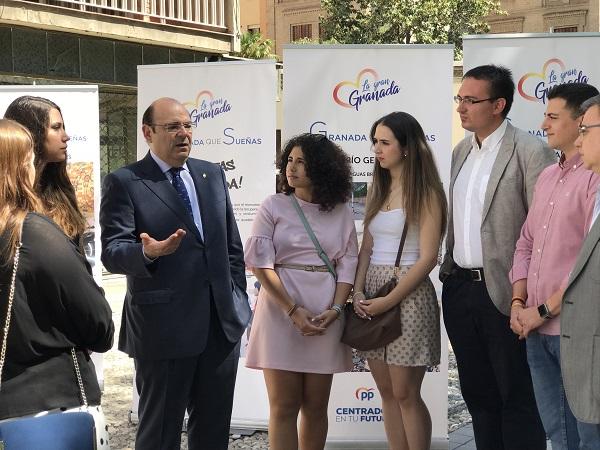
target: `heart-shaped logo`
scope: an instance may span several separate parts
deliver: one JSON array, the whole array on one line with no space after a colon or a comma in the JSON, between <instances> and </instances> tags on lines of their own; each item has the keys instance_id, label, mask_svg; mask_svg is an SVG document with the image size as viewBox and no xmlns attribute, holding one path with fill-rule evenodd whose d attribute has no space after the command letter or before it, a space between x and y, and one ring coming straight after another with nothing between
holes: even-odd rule
<instances>
[{"instance_id":1,"label":"heart-shaped logo","mask_svg":"<svg viewBox=\"0 0 600 450\"><path fill-rule=\"evenodd\" d=\"M348 86L354 89L359 89L364 76L369 74L374 78L374 82L378 80L378 75L376 71L370 68L365 68L359 72L354 82L350 81L342 81L336 85L333 91L333 98L336 103L341 106L347 108L355 108L347 101L345 101L340 98L340 90L345 87Z\"/></svg>"},{"instance_id":2,"label":"heart-shaped logo","mask_svg":"<svg viewBox=\"0 0 600 450\"><path fill-rule=\"evenodd\" d=\"M552 58L547 61L544 65L541 73L528 73L522 76L518 83L518 91L521 96L527 100L532 101L539 101L539 99L526 93L524 86L527 80L531 78L538 78L542 80L547 80L548 76L548 68L553 64L558 65L561 71L565 71L565 65L560 59L556 58Z\"/></svg>"},{"instance_id":3,"label":"heart-shaped logo","mask_svg":"<svg viewBox=\"0 0 600 450\"><path fill-rule=\"evenodd\" d=\"M210 107L211 102L213 101L214 97L212 92L208 90L201 90L197 95L195 101L183 103L186 108L191 109L199 109L203 101L206 101L207 105L206 110Z\"/></svg>"}]
</instances>

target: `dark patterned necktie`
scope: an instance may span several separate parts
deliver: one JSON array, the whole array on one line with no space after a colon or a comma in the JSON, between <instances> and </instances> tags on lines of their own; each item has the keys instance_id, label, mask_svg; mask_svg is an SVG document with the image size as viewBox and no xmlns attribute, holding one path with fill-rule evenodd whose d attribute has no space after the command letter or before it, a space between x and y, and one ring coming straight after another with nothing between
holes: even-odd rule
<instances>
[{"instance_id":1,"label":"dark patterned necktie","mask_svg":"<svg viewBox=\"0 0 600 450\"><path fill-rule=\"evenodd\" d=\"M172 167L169 171L172 175L172 184L175 189L182 200L191 217L193 218L192 208L189 196L186 188L180 175L180 173L183 168Z\"/></svg>"}]
</instances>

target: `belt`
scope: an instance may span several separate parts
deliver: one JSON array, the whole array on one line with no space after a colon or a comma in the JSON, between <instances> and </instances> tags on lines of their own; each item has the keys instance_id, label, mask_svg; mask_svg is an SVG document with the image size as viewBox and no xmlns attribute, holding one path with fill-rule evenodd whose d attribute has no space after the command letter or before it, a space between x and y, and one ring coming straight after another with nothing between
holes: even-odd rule
<instances>
[{"instance_id":1,"label":"belt","mask_svg":"<svg viewBox=\"0 0 600 450\"><path fill-rule=\"evenodd\" d=\"M470 281L485 282L484 272L483 268L472 268L474 269L467 268L463 268L455 264L452 273L452 274L460 278L470 280Z\"/></svg>"},{"instance_id":2,"label":"belt","mask_svg":"<svg viewBox=\"0 0 600 450\"><path fill-rule=\"evenodd\" d=\"M275 268L283 268L288 269L301 270L311 272L329 272L327 265L312 265L290 264L275 264Z\"/></svg>"}]
</instances>

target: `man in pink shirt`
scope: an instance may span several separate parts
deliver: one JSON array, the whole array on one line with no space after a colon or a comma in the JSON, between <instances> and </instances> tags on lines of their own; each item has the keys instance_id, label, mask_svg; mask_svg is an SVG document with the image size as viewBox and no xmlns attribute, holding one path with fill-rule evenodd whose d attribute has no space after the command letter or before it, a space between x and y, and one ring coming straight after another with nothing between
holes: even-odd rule
<instances>
[{"instance_id":1,"label":"man in pink shirt","mask_svg":"<svg viewBox=\"0 0 600 450\"><path fill-rule=\"evenodd\" d=\"M579 109L584 100L599 94L593 86L581 83L556 85L548 94L548 102L542 127L548 136L548 145L563 152L560 162L546 168L536 182L533 201L517 242L510 277L513 288L510 328L522 338L526 338L527 358L531 373L536 401L545 431L552 443L553 450L600 449L600 437L597 427L576 420L567 403L563 386L560 362L560 313L562 297L569 275L588 230L600 176L585 168L575 144L581 119Z\"/></svg>"}]
</instances>

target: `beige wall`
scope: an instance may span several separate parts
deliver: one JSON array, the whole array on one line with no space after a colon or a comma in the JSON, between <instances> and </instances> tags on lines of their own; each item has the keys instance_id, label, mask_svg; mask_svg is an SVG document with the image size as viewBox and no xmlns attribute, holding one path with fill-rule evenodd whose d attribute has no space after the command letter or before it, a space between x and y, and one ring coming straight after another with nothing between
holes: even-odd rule
<instances>
[{"instance_id":1,"label":"beige wall","mask_svg":"<svg viewBox=\"0 0 600 450\"><path fill-rule=\"evenodd\" d=\"M577 27L578 32L599 31L599 1L595 0L501 0L501 8L509 13L505 16L490 16L488 20L492 33L529 33L550 32L557 27Z\"/></svg>"},{"instance_id":2,"label":"beige wall","mask_svg":"<svg viewBox=\"0 0 600 450\"><path fill-rule=\"evenodd\" d=\"M291 38L291 29L292 25L312 24L312 39L318 39L319 35L319 18L321 10L320 4L320 0L262 0L265 2L266 30L265 36L272 40L275 44L275 53L281 57L283 45L289 43Z\"/></svg>"},{"instance_id":3,"label":"beige wall","mask_svg":"<svg viewBox=\"0 0 600 450\"><path fill-rule=\"evenodd\" d=\"M240 0L240 17L241 31L246 32L250 28L254 28L258 27L262 35L266 37L266 8L267 10L266 0Z\"/></svg>"}]
</instances>

